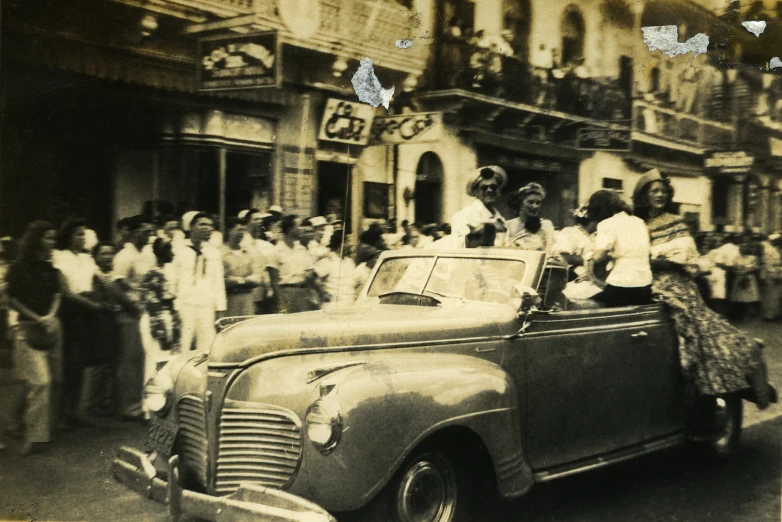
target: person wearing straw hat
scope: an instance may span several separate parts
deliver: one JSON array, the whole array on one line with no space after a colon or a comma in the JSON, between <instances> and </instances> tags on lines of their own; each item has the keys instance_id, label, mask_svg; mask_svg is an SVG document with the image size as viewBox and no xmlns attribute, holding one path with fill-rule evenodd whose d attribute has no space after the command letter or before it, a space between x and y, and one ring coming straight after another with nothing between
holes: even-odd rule
<instances>
[{"instance_id":1,"label":"person wearing straw hat","mask_svg":"<svg viewBox=\"0 0 782 522\"><path fill-rule=\"evenodd\" d=\"M761 409L767 407L772 393L766 382L766 371L760 344L736 328L706 305L695 282L698 251L687 225L673 210L674 190L669 180L655 168L640 177L633 191L634 213L645 221L650 235L653 278L652 289L654 297L667 305L679 336L679 354L681 369L685 378L693 383L700 397L705 398L746 390L751 384L754 389L754 400Z\"/></svg>"},{"instance_id":2,"label":"person wearing straw hat","mask_svg":"<svg viewBox=\"0 0 782 522\"><path fill-rule=\"evenodd\" d=\"M476 199L472 203L452 216L452 233L450 237L442 239L438 243L448 240L453 247L500 246L505 242L506 221L497 209L497 202L508 179L506 172L500 166L487 166L476 169L469 178L467 185L467 193Z\"/></svg>"}]
</instances>

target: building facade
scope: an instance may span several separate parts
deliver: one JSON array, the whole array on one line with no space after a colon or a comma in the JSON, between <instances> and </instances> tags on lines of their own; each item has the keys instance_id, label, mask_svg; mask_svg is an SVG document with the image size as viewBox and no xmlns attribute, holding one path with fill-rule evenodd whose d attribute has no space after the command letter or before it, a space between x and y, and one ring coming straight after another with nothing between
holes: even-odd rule
<instances>
[{"instance_id":1,"label":"building facade","mask_svg":"<svg viewBox=\"0 0 782 522\"><path fill-rule=\"evenodd\" d=\"M200 208L225 218L247 208L277 206L301 215L332 214L347 221L354 235L374 219L388 218L423 223L445 222L471 199L465 193L466 178L478 165L499 164L509 172L508 192L534 180L548 190L542 213L560 226L568 226L572 209L601 187L616 190L628 198L639 175L655 167L671 176L679 210L696 229L781 230L782 85L770 71L721 64L757 61L781 37L777 13L680 0L573 2L569 0L218 0L68 2L52 4L38 0L5 0L2 4L0 160L0 224L3 233L17 234L34 217L58 220L69 214L85 215L105 238L118 218L143 213L160 216ZM678 25L680 41L702 31L711 37L708 54L670 58L643 45L640 28L652 25ZM383 86L396 88L390 112L359 102L349 80L367 56ZM767 32L757 38L739 26L741 19L769 19ZM514 214L504 201L504 214Z\"/></svg>"}]
</instances>

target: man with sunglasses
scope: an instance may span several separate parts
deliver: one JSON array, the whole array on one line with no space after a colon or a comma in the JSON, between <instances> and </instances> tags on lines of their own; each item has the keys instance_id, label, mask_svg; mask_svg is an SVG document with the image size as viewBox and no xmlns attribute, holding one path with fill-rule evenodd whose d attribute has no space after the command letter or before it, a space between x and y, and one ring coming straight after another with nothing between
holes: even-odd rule
<instances>
[{"instance_id":1,"label":"man with sunglasses","mask_svg":"<svg viewBox=\"0 0 782 522\"><path fill-rule=\"evenodd\" d=\"M475 170L467 183L467 194L477 199L469 205L452 216L452 234L449 241L453 247L464 247L469 248L483 246L500 246L504 243L506 228L505 220L499 212L496 206L502 190L508 179L505 170L498 166L487 166Z\"/></svg>"}]
</instances>

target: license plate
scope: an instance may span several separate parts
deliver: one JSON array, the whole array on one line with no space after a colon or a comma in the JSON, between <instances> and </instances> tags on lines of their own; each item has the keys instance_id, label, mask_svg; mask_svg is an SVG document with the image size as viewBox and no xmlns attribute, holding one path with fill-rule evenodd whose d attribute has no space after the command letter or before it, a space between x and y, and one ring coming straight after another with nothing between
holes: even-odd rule
<instances>
[{"instance_id":1,"label":"license plate","mask_svg":"<svg viewBox=\"0 0 782 522\"><path fill-rule=\"evenodd\" d=\"M173 446L175 441L178 429L177 425L164 419L153 416L147 433L145 438L144 445L148 448L155 450L166 457L171 455Z\"/></svg>"}]
</instances>

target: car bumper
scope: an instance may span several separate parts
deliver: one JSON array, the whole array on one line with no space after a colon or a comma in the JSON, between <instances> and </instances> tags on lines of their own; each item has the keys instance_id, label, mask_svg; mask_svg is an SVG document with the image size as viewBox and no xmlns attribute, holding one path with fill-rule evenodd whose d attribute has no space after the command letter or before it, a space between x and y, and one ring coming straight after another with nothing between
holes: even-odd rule
<instances>
[{"instance_id":1,"label":"car bumper","mask_svg":"<svg viewBox=\"0 0 782 522\"><path fill-rule=\"evenodd\" d=\"M174 520L184 514L215 522L223 522L249 519L253 517L270 522L337 522L334 518L319 506L302 498L286 492L252 484L242 485L235 493L225 497L217 497L183 489L179 482L179 456L174 456L169 459L169 467L168 480L160 477L152 461L146 452L131 447L121 447L112 464L112 472L115 479L131 489L156 501L168 504L170 513Z\"/></svg>"}]
</instances>

